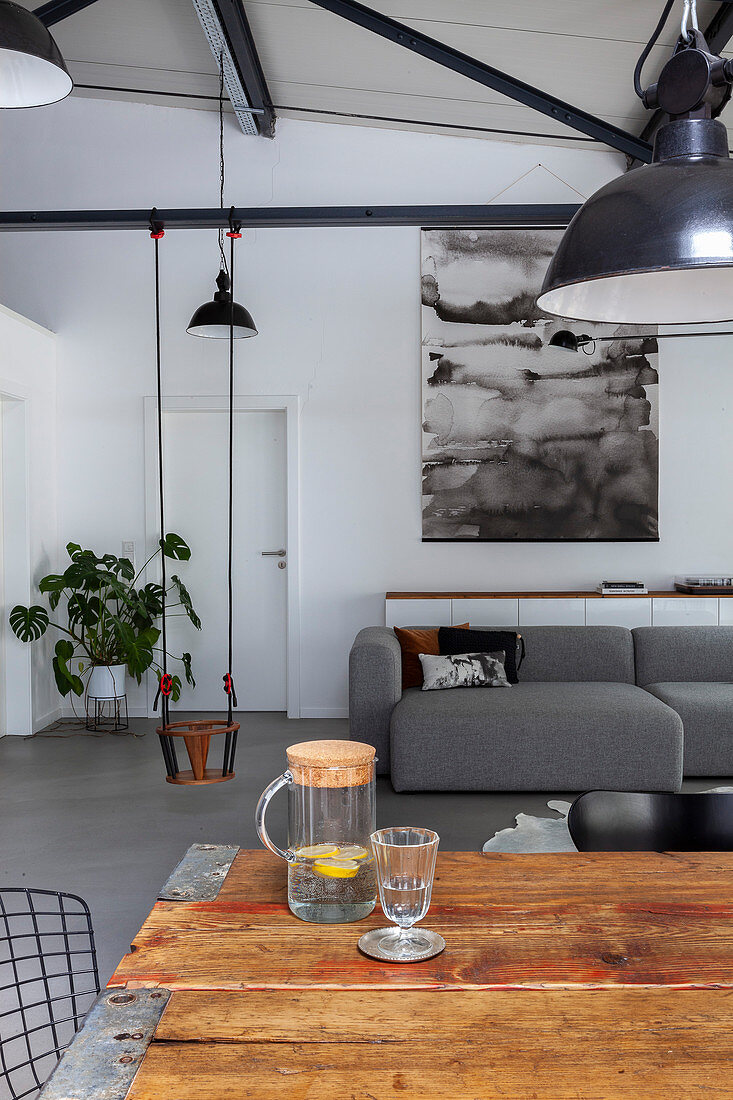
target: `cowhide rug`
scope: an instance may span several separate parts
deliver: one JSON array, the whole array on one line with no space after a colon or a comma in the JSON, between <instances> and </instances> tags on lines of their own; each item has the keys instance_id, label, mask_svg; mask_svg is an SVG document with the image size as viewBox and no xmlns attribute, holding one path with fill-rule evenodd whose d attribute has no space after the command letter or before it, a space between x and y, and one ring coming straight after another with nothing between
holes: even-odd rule
<instances>
[{"instance_id":1,"label":"cowhide rug","mask_svg":"<svg viewBox=\"0 0 733 1100\"><path fill-rule=\"evenodd\" d=\"M571 803L559 800L550 800L547 804L548 808L556 812L559 816L548 818L520 813L516 815L516 826L499 831L483 845L483 852L521 853L525 854L547 852L572 852L576 851L567 826L567 817ZM733 787L718 787L702 793L733 793Z\"/></svg>"}]
</instances>

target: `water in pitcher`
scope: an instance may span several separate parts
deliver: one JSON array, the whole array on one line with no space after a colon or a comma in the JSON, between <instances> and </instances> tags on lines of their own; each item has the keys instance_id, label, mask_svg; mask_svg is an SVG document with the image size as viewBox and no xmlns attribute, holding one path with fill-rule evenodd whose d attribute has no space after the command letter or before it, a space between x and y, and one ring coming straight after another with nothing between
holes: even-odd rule
<instances>
[{"instance_id":1,"label":"water in pitcher","mask_svg":"<svg viewBox=\"0 0 733 1100\"><path fill-rule=\"evenodd\" d=\"M359 920L371 913L376 905L376 882L373 856L369 850L361 845L325 843L295 850L295 861L288 865L288 897L290 910L302 920L314 923L345 923Z\"/></svg>"}]
</instances>

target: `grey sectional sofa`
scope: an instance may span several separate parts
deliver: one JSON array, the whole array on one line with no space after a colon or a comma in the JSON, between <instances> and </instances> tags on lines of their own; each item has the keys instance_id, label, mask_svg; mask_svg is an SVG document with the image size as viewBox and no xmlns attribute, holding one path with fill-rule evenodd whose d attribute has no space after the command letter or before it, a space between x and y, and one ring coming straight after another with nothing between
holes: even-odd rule
<instances>
[{"instance_id":1,"label":"grey sectional sofa","mask_svg":"<svg viewBox=\"0 0 733 1100\"><path fill-rule=\"evenodd\" d=\"M684 728L684 776L733 777L733 627L714 627L647 627L634 630L636 682L679 714Z\"/></svg>"},{"instance_id":2,"label":"grey sectional sofa","mask_svg":"<svg viewBox=\"0 0 733 1100\"><path fill-rule=\"evenodd\" d=\"M375 745L381 774L390 774L395 790L579 790L601 787L609 789L678 790L684 775L733 776L733 627L640 628L633 632L621 627L544 627L522 627L528 653L512 690L466 689L426 692L416 688L401 691L401 649L392 629L380 627L361 630L350 653L350 737Z\"/></svg>"}]
</instances>

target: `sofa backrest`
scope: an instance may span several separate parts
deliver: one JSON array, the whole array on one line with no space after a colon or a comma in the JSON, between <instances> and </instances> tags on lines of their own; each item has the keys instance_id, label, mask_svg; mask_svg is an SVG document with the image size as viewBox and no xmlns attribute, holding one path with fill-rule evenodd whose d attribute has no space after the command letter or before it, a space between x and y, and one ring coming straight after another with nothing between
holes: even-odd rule
<instances>
[{"instance_id":1,"label":"sofa backrest","mask_svg":"<svg viewBox=\"0 0 733 1100\"><path fill-rule=\"evenodd\" d=\"M526 644L526 656L518 673L519 681L536 682L620 682L634 684L634 650L631 630L624 627L612 626L536 626L518 628ZM516 626L497 625L488 629L517 630ZM407 629L436 629L429 626L411 626Z\"/></svg>"},{"instance_id":2,"label":"sofa backrest","mask_svg":"<svg viewBox=\"0 0 733 1100\"><path fill-rule=\"evenodd\" d=\"M519 628L526 642L526 657L518 674L520 681L535 682L539 681L562 682L582 681L634 683L634 655L631 631L623 627L613 626L536 626Z\"/></svg>"},{"instance_id":3,"label":"sofa backrest","mask_svg":"<svg viewBox=\"0 0 733 1100\"><path fill-rule=\"evenodd\" d=\"M733 682L733 626L695 626L666 627L638 627L632 631L635 650L636 672L636 682L640 687L655 683L672 682Z\"/></svg>"}]
</instances>

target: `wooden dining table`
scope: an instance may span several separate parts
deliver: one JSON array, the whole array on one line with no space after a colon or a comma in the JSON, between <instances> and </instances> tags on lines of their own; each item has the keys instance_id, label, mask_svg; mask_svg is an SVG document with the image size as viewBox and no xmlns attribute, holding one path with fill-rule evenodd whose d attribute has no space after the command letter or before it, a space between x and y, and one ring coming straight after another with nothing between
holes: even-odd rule
<instances>
[{"instance_id":1,"label":"wooden dining table","mask_svg":"<svg viewBox=\"0 0 733 1100\"><path fill-rule=\"evenodd\" d=\"M356 943L365 930L387 924L380 909L358 923L328 926L302 923L286 907L287 866L269 853L196 844L167 884L84 1026L47 1085L43 1100L387 1100L428 1100L652 1098L733 1098L733 853L439 854L432 903L424 925L441 933L448 944L442 954L424 963L388 964L361 955Z\"/></svg>"}]
</instances>

